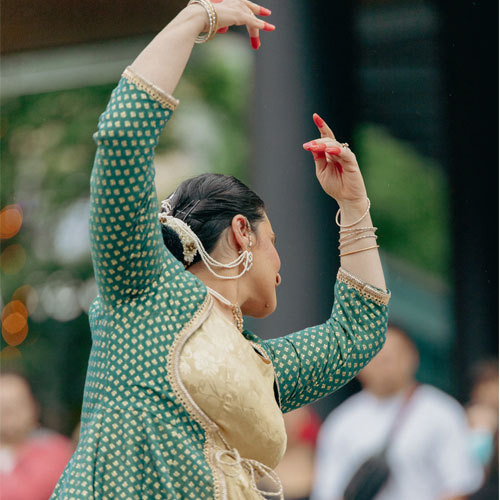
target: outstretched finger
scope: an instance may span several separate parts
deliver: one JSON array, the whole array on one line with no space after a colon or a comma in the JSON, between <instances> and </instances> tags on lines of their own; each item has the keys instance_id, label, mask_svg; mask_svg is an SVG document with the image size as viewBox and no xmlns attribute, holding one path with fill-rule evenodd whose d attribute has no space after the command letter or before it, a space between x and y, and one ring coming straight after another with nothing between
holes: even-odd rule
<instances>
[{"instance_id":1,"label":"outstretched finger","mask_svg":"<svg viewBox=\"0 0 500 500\"><path fill-rule=\"evenodd\" d=\"M314 113L313 116L313 120L319 131L320 131L321 137L327 137L331 138L335 140L335 136L324 120L316 113Z\"/></svg>"},{"instance_id":2,"label":"outstretched finger","mask_svg":"<svg viewBox=\"0 0 500 500\"><path fill-rule=\"evenodd\" d=\"M258 50L261 44L260 40L259 29L254 27L251 27L247 25L247 28L249 35L251 47L255 50Z\"/></svg>"}]
</instances>

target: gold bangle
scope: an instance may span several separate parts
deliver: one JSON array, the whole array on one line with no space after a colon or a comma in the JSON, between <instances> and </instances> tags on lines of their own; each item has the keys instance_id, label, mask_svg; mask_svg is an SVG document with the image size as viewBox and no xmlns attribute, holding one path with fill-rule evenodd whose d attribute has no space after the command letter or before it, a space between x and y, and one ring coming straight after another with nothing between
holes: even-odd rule
<instances>
[{"instance_id":1,"label":"gold bangle","mask_svg":"<svg viewBox=\"0 0 500 500\"><path fill-rule=\"evenodd\" d=\"M214 38L215 34L217 33L218 27L218 18L217 13L212 3L208 0L190 0L187 5L198 4L203 6L207 13L209 21L209 28L208 32L202 33L195 38L195 43L199 44L204 43Z\"/></svg>"},{"instance_id":2,"label":"gold bangle","mask_svg":"<svg viewBox=\"0 0 500 500\"><path fill-rule=\"evenodd\" d=\"M362 239L371 238L377 239L379 237L375 234L371 234L369 235L365 235L359 236L352 238L348 238L342 239L338 242L340 243L338 248L339 250L344 247L357 241Z\"/></svg>"},{"instance_id":3,"label":"gold bangle","mask_svg":"<svg viewBox=\"0 0 500 500\"><path fill-rule=\"evenodd\" d=\"M352 251L341 254L338 256L343 257L349 255L358 253L369 250L379 248L379 245L376 245L372 246L365 248Z\"/></svg>"},{"instance_id":4,"label":"gold bangle","mask_svg":"<svg viewBox=\"0 0 500 500\"><path fill-rule=\"evenodd\" d=\"M378 230L378 227L372 226L365 226L365 227L346 229L342 229L338 232L342 235L343 234L349 235L353 233L358 233L365 232L369 230L374 230L374 231Z\"/></svg>"},{"instance_id":5,"label":"gold bangle","mask_svg":"<svg viewBox=\"0 0 500 500\"><path fill-rule=\"evenodd\" d=\"M341 209L339 208L336 215L335 220L337 225L341 228L349 228L354 226L363 220L369 212L370 210L371 203L369 198L367 196L367 208L364 214L356 221L350 224L341 224L339 218L341 214Z\"/></svg>"}]
</instances>

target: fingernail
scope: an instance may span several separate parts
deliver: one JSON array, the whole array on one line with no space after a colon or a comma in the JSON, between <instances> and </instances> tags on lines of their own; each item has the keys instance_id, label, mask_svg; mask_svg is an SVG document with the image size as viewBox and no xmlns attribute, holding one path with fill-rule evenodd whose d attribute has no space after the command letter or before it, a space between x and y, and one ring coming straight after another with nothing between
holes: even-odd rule
<instances>
[{"instance_id":1,"label":"fingernail","mask_svg":"<svg viewBox=\"0 0 500 500\"><path fill-rule=\"evenodd\" d=\"M341 175L343 173L343 169L341 164L338 162L334 162L334 163L338 170Z\"/></svg>"},{"instance_id":2,"label":"fingernail","mask_svg":"<svg viewBox=\"0 0 500 500\"><path fill-rule=\"evenodd\" d=\"M266 31L271 32L275 30L276 28L276 26L270 23L264 22L264 25L263 30Z\"/></svg>"},{"instance_id":3,"label":"fingernail","mask_svg":"<svg viewBox=\"0 0 500 500\"><path fill-rule=\"evenodd\" d=\"M322 159L326 159L325 154L320 152L311 151L311 152L313 156L314 160Z\"/></svg>"},{"instance_id":4,"label":"fingernail","mask_svg":"<svg viewBox=\"0 0 500 500\"><path fill-rule=\"evenodd\" d=\"M326 148L326 153L333 155L337 155L340 154L341 150L339 147L328 147L330 148Z\"/></svg>"},{"instance_id":5,"label":"fingernail","mask_svg":"<svg viewBox=\"0 0 500 500\"><path fill-rule=\"evenodd\" d=\"M251 45L254 50L258 50L260 46L260 38L258 37L250 37L250 39Z\"/></svg>"},{"instance_id":6,"label":"fingernail","mask_svg":"<svg viewBox=\"0 0 500 500\"><path fill-rule=\"evenodd\" d=\"M217 33L222 34L227 33L229 29L229 27L222 27L224 28L220 28L217 32Z\"/></svg>"},{"instance_id":7,"label":"fingernail","mask_svg":"<svg viewBox=\"0 0 500 500\"><path fill-rule=\"evenodd\" d=\"M313 115L313 119L315 124L318 128L322 128L325 124L324 120L317 114L315 112Z\"/></svg>"},{"instance_id":8,"label":"fingernail","mask_svg":"<svg viewBox=\"0 0 500 500\"><path fill-rule=\"evenodd\" d=\"M320 143L322 144L315 144L311 146L311 150L319 152L324 152L326 149L326 144Z\"/></svg>"},{"instance_id":9,"label":"fingernail","mask_svg":"<svg viewBox=\"0 0 500 500\"><path fill-rule=\"evenodd\" d=\"M316 143L316 141L314 140L307 142L303 144L304 147L307 146L315 145Z\"/></svg>"},{"instance_id":10,"label":"fingernail","mask_svg":"<svg viewBox=\"0 0 500 500\"><path fill-rule=\"evenodd\" d=\"M262 16L267 16L271 15L271 10L268 9L263 7L260 7L259 15Z\"/></svg>"}]
</instances>

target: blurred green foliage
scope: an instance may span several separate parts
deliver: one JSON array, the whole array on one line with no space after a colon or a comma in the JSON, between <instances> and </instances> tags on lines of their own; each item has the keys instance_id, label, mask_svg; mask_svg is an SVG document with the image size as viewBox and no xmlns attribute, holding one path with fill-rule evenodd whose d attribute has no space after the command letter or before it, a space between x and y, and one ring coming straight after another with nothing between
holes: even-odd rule
<instances>
[{"instance_id":1,"label":"blurred green foliage","mask_svg":"<svg viewBox=\"0 0 500 500\"><path fill-rule=\"evenodd\" d=\"M0 344L2 367L21 369L32 380L36 394L42 403L44 424L69 434L78 422L86 367L91 341L86 311L89 304L87 295L92 292L93 271L88 246L86 226L90 176L95 148L92 136L116 82L110 84L6 99L2 103L1 132L1 154L2 176L0 195L1 207L15 203L22 207L24 218L21 231L11 239L1 241L1 251L13 244L22 244L27 256L25 265L18 273L10 273L4 260L1 268L1 308L10 301L15 290L24 285L32 285L34 292L29 300L37 306L28 319L29 332L26 340L16 348L8 347L3 337ZM176 93L182 104L162 135L157 151L157 162L167 164L173 153L190 167L182 174L185 178L203 171L218 171L245 179L248 161L248 121L252 58L251 51L240 36L228 34L201 48L196 48ZM71 246L71 239L82 241L81 248Z\"/></svg>"},{"instance_id":2,"label":"blurred green foliage","mask_svg":"<svg viewBox=\"0 0 500 500\"><path fill-rule=\"evenodd\" d=\"M412 145L396 139L385 128L372 124L363 124L357 127L356 136L357 154L372 203L372 215L376 225L380 227L378 243L388 252L403 258L414 266L447 282L452 281L451 264L451 240L449 188L442 168L434 161L419 154Z\"/></svg>"}]
</instances>

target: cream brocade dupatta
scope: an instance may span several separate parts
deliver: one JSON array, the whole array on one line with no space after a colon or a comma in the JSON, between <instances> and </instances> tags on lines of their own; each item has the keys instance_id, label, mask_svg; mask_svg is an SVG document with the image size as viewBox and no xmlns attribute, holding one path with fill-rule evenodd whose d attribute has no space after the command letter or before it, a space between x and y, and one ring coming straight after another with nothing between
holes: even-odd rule
<instances>
[{"instance_id":1,"label":"cream brocade dupatta","mask_svg":"<svg viewBox=\"0 0 500 500\"><path fill-rule=\"evenodd\" d=\"M286 433L282 414L274 395L275 374L272 364L264 353L245 338L214 305L206 320L188 339L181 352L179 368L182 382L194 401L219 429L215 435L214 462L219 472L223 496L230 500L242 500L263 499L262 494L272 494L272 498L283 498L281 484L273 470L281 460L286 448ZM276 487L273 492L264 492L258 489L256 482L263 474L274 480Z\"/></svg>"}]
</instances>

